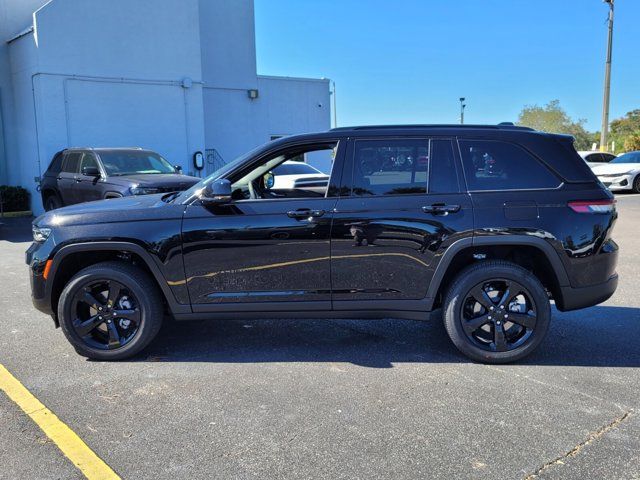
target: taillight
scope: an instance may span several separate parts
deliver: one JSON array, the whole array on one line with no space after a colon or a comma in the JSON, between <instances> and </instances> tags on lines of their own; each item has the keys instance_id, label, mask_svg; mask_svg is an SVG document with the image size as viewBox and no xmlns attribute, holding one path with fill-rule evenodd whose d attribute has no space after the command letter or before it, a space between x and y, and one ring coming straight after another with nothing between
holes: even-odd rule
<instances>
[{"instance_id":1,"label":"taillight","mask_svg":"<svg viewBox=\"0 0 640 480\"><path fill-rule=\"evenodd\" d=\"M609 213L613 211L615 207L616 199L608 199L606 200L576 201L568 202L568 206L574 211L578 213Z\"/></svg>"}]
</instances>

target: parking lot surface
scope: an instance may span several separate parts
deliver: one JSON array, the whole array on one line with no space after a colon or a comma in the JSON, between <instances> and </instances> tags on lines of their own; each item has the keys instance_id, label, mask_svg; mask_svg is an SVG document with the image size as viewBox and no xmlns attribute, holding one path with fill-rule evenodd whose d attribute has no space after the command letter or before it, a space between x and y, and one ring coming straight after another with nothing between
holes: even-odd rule
<instances>
[{"instance_id":1,"label":"parking lot surface","mask_svg":"<svg viewBox=\"0 0 640 480\"><path fill-rule=\"evenodd\" d=\"M23 260L30 232L10 225L0 229L0 362L123 478L173 479L178 478L406 478L429 477L468 478L611 478L640 479L640 252L640 195L619 195L618 205L620 216L613 234L621 249L619 261L620 284L617 292L607 303L582 311L554 314L549 335L538 351L517 365L489 366L470 362L450 344L441 322L312 320L239 321L234 319L165 325L159 339L134 361L111 363L89 361L77 355L51 320L31 307L27 270ZM0 478L82 479L82 474L8 397L0 392Z\"/></svg>"}]
</instances>

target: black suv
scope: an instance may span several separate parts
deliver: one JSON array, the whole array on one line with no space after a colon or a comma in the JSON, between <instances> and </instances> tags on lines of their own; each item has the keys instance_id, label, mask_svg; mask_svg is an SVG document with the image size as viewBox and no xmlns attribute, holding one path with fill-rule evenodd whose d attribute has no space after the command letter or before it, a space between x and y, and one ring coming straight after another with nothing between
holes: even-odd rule
<instances>
[{"instance_id":1,"label":"black suv","mask_svg":"<svg viewBox=\"0 0 640 480\"><path fill-rule=\"evenodd\" d=\"M199 178L182 175L179 167L173 166L156 152L139 148L70 148L56 153L42 179L40 186L43 206L47 212L64 206L89 201L123 197L124 196L181 191L185 190L198 182Z\"/></svg>"},{"instance_id":2,"label":"black suv","mask_svg":"<svg viewBox=\"0 0 640 480\"><path fill-rule=\"evenodd\" d=\"M562 311L585 308L607 300L616 289L618 245L609 237L617 215L612 194L600 183L574 149L572 138L506 125L492 126L406 126L339 128L327 132L286 137L267 144L234 161L185 192L124 198L65 208L40 216L33 223L34 242L27 252L34 305L52 316L80 355L104 360L128 358L143 349L155 337L166 314L176 320L284 317L429 319L430 312L441 311L447 332L458 349L474 360L496 363L514 361L532 353L547 333L551 316L550 300ZM286 160L316 158L321 154L333 165L326 191L274 187L274 170Z\"/></svg>"}]
</instances>

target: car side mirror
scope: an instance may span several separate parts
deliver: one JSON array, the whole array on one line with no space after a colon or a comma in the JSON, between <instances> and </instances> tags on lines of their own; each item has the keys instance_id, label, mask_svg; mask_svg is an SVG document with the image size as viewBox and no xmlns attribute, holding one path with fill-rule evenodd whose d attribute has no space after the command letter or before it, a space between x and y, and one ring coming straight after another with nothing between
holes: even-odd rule
<instances>
[{"instance_id":1,"label":"car side mirror","mask_svg":"<svg viewBox=\"0 0 640 480\"><path fill-rule=\"evenodd\" d=\"M95 177L100 177L101 175L99 168L98 168L94 166L86 166L82 167L82 174L86 176Z\"/></svg>"},{"instance_id":2,"label":"car side mirror","mask_svg":"<svg viewBox=\"0 0 640 480\"><path fill-rule=\"evenodd\" d=\"M177 173L181 174L182 172L182 166L178 165L174 165L174 168L176 172Z\"/></svg>"},{"instance_id":3,"label":"car side mirror","mask_svg":"<svg viewBox=\"0 0 640 480\"><path fill-rule=\"evenodd\" d=\"M232 193L231 182L226 179L222 179L209 183L204 189L200 198L203 203L213 205L220 205L232 202Z\"/></svg>"}]
</instances>

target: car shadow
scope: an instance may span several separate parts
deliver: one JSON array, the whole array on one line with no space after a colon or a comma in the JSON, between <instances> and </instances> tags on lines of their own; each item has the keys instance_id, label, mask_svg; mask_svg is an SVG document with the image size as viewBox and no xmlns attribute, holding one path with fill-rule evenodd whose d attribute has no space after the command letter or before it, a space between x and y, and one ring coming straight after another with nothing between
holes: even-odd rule
<instances>
[{"instance_id":1,"label":"car shadow","mask_svg":"<svg viewBox=\"0 0 640 480\"><path fill-rule=\"evenodd\" d=\"M18 217L14 218L10 217L0 217L0 240L8 241L13 243L32 242L32 237L31 224L33 220L33 217Z\"/></svg>"},{"instance_id":2,"label":"car shadow","mask_svg":"<svg viewBox=\"0 0 640 480\"><path fill-rule=\"evenodd\" d=\"M437 319L427 322L386 319L382 320L244 320L230 319L224 320L193 322L167 322L158 337L135 361L239 363L288 362L345 362L373 368L392 368L394 363L404 362L423 363L466 363L471 362L456 350L448 338L442 322ZM536 352L518 363L532 365L625 367L640 367L640 308L599 306L582 311L562 313L554 310L552 325L548 336Z\"/></svg>"}]
</instances>

